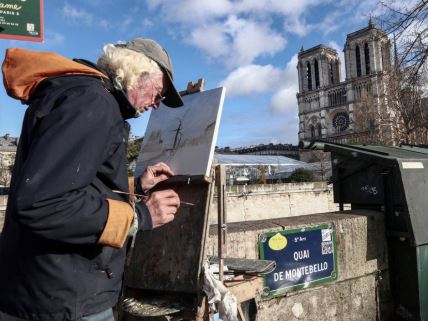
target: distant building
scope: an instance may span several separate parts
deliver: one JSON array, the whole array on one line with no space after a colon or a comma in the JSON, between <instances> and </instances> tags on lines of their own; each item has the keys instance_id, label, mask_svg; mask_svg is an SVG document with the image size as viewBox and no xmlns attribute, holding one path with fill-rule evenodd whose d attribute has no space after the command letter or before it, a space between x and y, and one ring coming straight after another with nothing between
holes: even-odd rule
<instances>
[{"instance_id":1,"label":"distant building","mask_svg":"<svg viewBox=\"0 0 428 321\"><path fill-rule=\"evenodd\" d=\"M258 155L228 154L224 154L217 152L214 155L215 162L219 164L226 165L227 184L232 185L238 184L271 183L275 183L282 182L286 179L298 168L304 168L310 170L317 170L318 168L310 164L291 158L275 155Z\"/></svg>"},{"instance_id":2,"label":"distant building","mask_svg":"<svg viewBox=\"0 0 428 321\"><path fill-rule=\"evenodd\" d=\"M0 187L4 188L9 186L11 177L12 167L14 163L15 158L19 139L15 137L12 137L8 134L0 137Z\"/></svg>"},{"instance_id":3,"label":"distant building","mask_svg":"<svg viewBox=\"0 0 428 321\"><path fill-rule=\"evenodd\" d=\"M253 146L242 147L234 148L227 147L223 148L216 148L216 152L226 154L256 155L283 156L299 160L299 151L298 147L291 144L275 144L271 143L269 144L261 144Z\"/></svg>"},{"instance_id":4,"label":"distant building","mask_svg":"<svg viewBox=\"0 0 428 321\"><path fill-rule=\"evenodd\" d=\"M347 35L344 48L346 79L341 82L341 62L335 49L322 45L318 45L306 50L302 49L298 56L298 71L299 91L297 95L299 114L299 140L321 139L339 143L364 143L369 132L357 126L355 109L358 102L368 97L372 98L371 104L375 110L381 108L381 103L385 107L387 87L385 74L391 67L391 45L386 33L369 22L367 27ZM386 130L383 128L383 136Z\"/></svg>"}]
</instances>

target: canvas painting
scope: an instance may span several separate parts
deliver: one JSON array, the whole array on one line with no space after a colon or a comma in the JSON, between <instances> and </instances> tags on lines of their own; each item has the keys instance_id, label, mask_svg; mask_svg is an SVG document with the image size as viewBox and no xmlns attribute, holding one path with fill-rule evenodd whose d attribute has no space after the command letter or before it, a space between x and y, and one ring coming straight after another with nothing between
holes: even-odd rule
<instances>
[{"instance_id":1,"label":"canvas painting","mask_svg":"<svg viewBox=\"0 0 428 321\"><path fill-rule=\"evenodd\" d=\"M225 93L225 87L213 89L183 96L184 106L177 108L170 108L162 105L156 110L152 110L147 127L136 166L135 175L139 176L149 166L163 161L170 166L176 175L202 175L209 176L215 147Z\"/></svg>"}]
</instances>

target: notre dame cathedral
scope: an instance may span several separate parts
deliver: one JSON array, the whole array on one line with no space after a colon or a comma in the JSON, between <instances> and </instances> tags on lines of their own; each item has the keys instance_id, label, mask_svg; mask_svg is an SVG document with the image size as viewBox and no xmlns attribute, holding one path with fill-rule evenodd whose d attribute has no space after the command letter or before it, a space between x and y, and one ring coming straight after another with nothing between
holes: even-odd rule
<instances>
[{"instance_id":1,"label":"notre dame cathedral","mask_svg":"<svg viewBox=\"0 0 428 321\"><path fill-rule=\"evenodd\" d=\"M299 140L321 139L339 143L349 144L366 142L368 130L366 126L358 126L356 111L357 104L366 97L371 96L370 104L375 108L387 99L386 94L387 86L384 75L391 66L391 44L385 32L373 25L370 21L366 28L348 34L344 45L345 71L345 80L341 82L341 63L336 50L323 45L319 45L306 50L302 48L298 56L298 62L299 92L297 96L299 112Z\"/></svg>"}]
</instances>

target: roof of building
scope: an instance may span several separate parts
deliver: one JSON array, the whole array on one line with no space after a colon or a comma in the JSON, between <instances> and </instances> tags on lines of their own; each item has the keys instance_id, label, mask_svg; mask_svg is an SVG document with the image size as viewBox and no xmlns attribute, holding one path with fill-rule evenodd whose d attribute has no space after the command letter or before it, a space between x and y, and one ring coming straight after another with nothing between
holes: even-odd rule
<instances>
[{"instance_id":1,"label":"roof of building","mask_svg":"<svg viewBox=\"0 0 428 321\"><path fill-rule=\"evenodd\" d=\"M337 55L337 50L334 49L321 44L318 45L305 50L302 50L299 53L299 57L302 57L308 54L311 54L315 52L320 50L324 50L334 55ZM303 49L303 47L301 48Z\"/></svg>"},{"instance_id":2,"label":"roof of building","mask_svg":"<svg viewBox=\"0 0 428 321\"><path fill-rule=\"evenodd\" d=\"M0 136L0 151L16 151L17 149L19 139L16 137L12 137L8 134L3 135L5 136Z\"/></svg>"},{"instance_id":3,"label":"roof of building","mask_svg":"<svg viewBox=\"0 0 428 321\"><path fill-rule=\"evenodd\" d=\"M261 155L253 155L231 154L225 154L215 153L214 159L215 158L219 164L232 165L282 165L303 166L307 165L307 163L297 160L283 156Z\"/></svg>"},{"instance_id":4,"label":"roof of building","mask_svg":"<svg viewBox=\"0 0 428 321\"><path fill-rule=\"evenodd\" d=\"M277 171L286 172L291 172L298 168L302 168L313 169L313 165L308 163L290 158L283 156L259 155L253 155L231 154L223 154L215 153L214 157L217 163L222 165L239 166L258 166L262 165L269 166L275 166L279 167Z\"/></svg>"},{"instance_id":5,"label":"roof of building","mask_svg":"<svg viewBox=\"0 0 428 321\"><path fill-rule=\"evenodd\" d=\"M370 157L387 159L391 160L395 159L399 159L403 160L408 159L412 160L423 159L423 160L428 159L428 148L425 147L425 145L417 146L408 145L394 146L370 145L353 145L343 144L328 142L321 142L322 146L324 147L324 151L331 152L339 152L344 155L350 154L354 157L361 157L362 155ZM314 142L307 148L313 148Z\"/></svg>"},{"instance_id":6,"label":"roof of building","mask_svg":"<svg viewBox=\"0 0 428 321\"><path fill-rule=\"evenodd\" d=\"M281 144L283 143L275 144L272 143L268 144L263 144L247 146L234 148L227 147L223 148L218 148L217 146L215 151L221 154L246 154L254 152L267 151L281 151L298 152L299 150L298 146L297 145L287 144Z\"/></svg>"},{"instance_id":7,"label":"roof of building","mask_svg":"<svg viewBox=\"0 0 428 321\"><path fill-rule=\"evenodd\" d=\"M347 34L347 40L350 40L354 38L357 38L371 31L377 32L379 34L387 36L385 32L381 29L377 28L374 24L369 21L368 26L364 28L358 30L351 33Z\"/></svg>"}]
</instances>

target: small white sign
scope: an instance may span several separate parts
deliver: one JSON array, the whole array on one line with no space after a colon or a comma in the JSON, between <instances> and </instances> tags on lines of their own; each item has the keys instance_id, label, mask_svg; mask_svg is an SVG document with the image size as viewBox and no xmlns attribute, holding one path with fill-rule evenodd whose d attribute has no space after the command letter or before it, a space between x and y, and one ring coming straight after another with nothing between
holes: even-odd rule
<instances>
[{"instance_id":1,"label":"small white sign","mask_svg":"<svg viewBox=\"0 0 428 321\"><path fill-rule=\"evenodd\" d=\"M421 162L402 162L402 165L403 169L423 169L424 167L423 163Z\"/></svg>"},{"instance_id":2,"label":"small white sign","mask_svg":"<svg viewBox=\"0 0 428 321\"><path fill-rule=\"evenodd\" d=\"M324 242L333 240L331 238L332 233L332 229L323 229L321 230L322 240Z\"/></svg>"}]
</instances>

